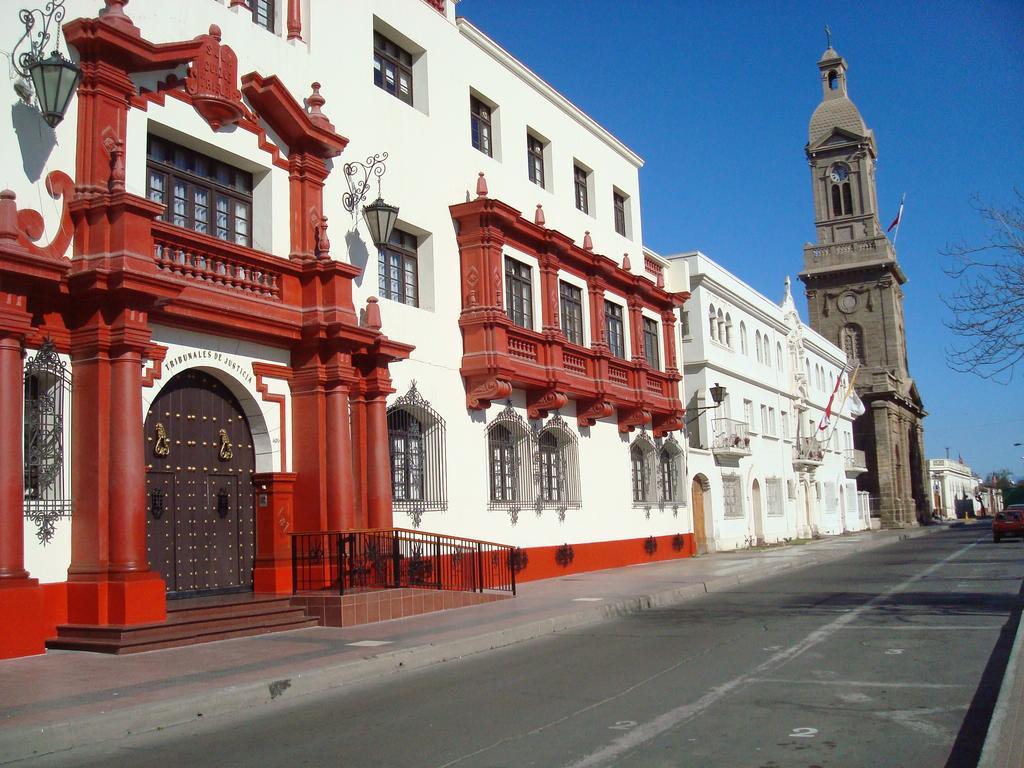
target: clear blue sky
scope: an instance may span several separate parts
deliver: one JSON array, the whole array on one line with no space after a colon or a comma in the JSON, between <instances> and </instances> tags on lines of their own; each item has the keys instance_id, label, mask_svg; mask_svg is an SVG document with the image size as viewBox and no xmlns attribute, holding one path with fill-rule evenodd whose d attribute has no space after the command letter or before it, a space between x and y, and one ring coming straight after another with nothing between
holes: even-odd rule
<instances>
[{"instance_id":1,"label":"clear blue sky","mask_svg":"<svg viewBox=\"0 0 1024 768\"><path fill-rule=\"evenodd\" d=\"M987 236L971 200L1006 206L1014 201L1014 187L1024 188L1024 4L1018 1L830 4L577 0L462 0L457 10L645 158L640 185L645 244L663 254L698 248L769 297L781 298L784 275L801 271L803 243L814 239L810 178L804 153L809 117L821 98L816 62L826 46L823 25L831 25L834 47L848 60L849 94L876 135L879 153L878 179L882 226L888 226L905 191L906 205L898 242L898 258L908 277L905 299L910 365L927 408L925 443L927 457L960 456L980 474L1004 467L1024 476L1024 426L1024 369L1006 386L949 370L943 352L955 340L942 323L949 315L940 297L953 287L941 268L950 261L939 252L954 242L979 243Z\"/></svg>"}]
</instances>

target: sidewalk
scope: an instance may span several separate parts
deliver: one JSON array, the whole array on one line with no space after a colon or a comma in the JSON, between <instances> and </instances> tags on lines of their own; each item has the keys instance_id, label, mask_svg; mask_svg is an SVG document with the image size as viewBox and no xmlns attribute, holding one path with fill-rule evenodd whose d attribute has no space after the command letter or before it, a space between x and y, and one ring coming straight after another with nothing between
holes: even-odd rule
<instances>
[{"instance_id":1,"label":"sidewalk","mask_svg":"<svg viewBox=\"0 0 1024 768\"><path fill-rule=\"evenodd\" d=\"M405 669L413 669L655 607L664 606L787 570L823 563L910 537L923 536L946 526L933 526L921 529L866 532L780 548L713 555L581 574L520 585L517 598L388 622L345 628L314 628L118 657L80 652L50 651L46 655L0 662L0 764L216 715L349 685Z\"/></svg>"}]
</instances>

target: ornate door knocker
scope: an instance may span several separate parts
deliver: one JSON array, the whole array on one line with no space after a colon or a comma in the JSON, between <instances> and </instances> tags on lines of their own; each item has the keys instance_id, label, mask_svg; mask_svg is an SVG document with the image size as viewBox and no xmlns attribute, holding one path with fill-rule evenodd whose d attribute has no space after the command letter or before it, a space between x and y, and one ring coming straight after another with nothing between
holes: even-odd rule
<instances>
[{"instance_id":1,"label":"ornate door knocker","mask_svg":"<svg viewBox=\"0 0 1024 768\"><path fill-rule=\"evenodd\" d=\"M225 429L220 429L219 434L220 439L219 458L222 460L229 460L233 458L232 444Z\"/></svg>"},{"instance_id":2,"label":"ornate door knocker","mask_svg":"<svg viewBox=\"0 0 1024 768\"><path fill-rule=\"evenodd\" d=\"M155 424L156 439L154 449L154 454L158 457L167 457L170 452L170 445L168 436L165 428L162 423Z\"/></svg>"}]
</instances>

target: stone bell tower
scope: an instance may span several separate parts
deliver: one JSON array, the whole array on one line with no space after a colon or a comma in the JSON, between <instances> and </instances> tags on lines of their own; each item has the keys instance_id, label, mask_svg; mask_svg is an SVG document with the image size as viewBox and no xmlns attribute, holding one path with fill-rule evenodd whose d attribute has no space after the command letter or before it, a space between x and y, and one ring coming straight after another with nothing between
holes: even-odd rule
<instances>
[{"instance_id":1,"label":"stone bell tower","mask_svg":"<svg viewBox=\"0 0 1024 768\"><path fill-rule=\"evenodd\" d=\"M823 98L811 117L805 153L810 167L817 242L804 245L804 267L799 277L805 283L811 327L845 350L851 364L860 366L855 385L867 411L854 424L854 446L864 451L869 471L858 478L858 488L871 494L872 515L880 517L883 525L897 528L928 520L922 421L926 413L909 369L903 309L903 287L908 280L897 261L895 248L880 227L875 174L877 155L875 137L848 96L847 63L830 45L818 62Z\"/></svg>"}]
</instances>

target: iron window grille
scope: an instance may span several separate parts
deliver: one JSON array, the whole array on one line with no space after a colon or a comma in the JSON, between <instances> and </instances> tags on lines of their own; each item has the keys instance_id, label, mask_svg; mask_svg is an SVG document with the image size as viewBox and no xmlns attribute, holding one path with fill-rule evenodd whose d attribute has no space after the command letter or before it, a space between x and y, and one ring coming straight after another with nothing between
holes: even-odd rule
<instances>
[{"instance_id":1,"label":"iron window grille","mask_svg":"<svg viewBox=\"0 0 1024 768\"><path fill-rule=\"evenodd\" d=\"M532 286L531 267L507 256L505 260L506 296L506 310L509 318L518 326L529 329L533 329Z\"/></svg>"},{"instance_id":2,"label":"iron window grille","mask_svg":"<svg viewBox=\"0 0 1024 768\"><path fill-rule=\"evenodd\" d=\"M419 306L418 295L418 238L414 235L396 228L392 232L386 246L379 249L378 265L379 269L379 292L382 297L412 306Z\"/></svg>"},{"instance_id":3,"label":"iron window grille","mask_svg":"<svg viewBox=\"0 0 1024 768\"><path fill-rule=\"evenodd\" d=\"M630 448L632 496L634 505L648 507L658 501L655 477L656 445L646 431L642 431L634 440Z\"/></svg>"},{"instance_id":4,"label":"iron window grille","mask_svg":"<svg viewBox=\"0 0 1024 768\"><path fill-rule=\"evenodd\" d=\"M374 33L374 84L383 90L409 105L413 105L413 59L412 55L379 33Z\"/></svg>"},{"instance_id":5,"label":"iron window grille","mask_svg":"<svg viewBox=\"0 0 1024 768\"><path fill-rule=\"evenodd\" d=\"M556 413L536 434L535 474L537 478L537 490L536 507L558 509L564 519L564 510L581 507L581 491L577 437L562 417Z\"/></svg>"},{"instance_id":6,"label":"iron window grille","mask_svg":"<svg viewBox=\"0 0 1024 768\"><path fill-rule=\"evenodd\" d=\"M65 470L65 405L71 394L71 378L66 366L57 354L52 341L46 340L35 355L26 363L24 373L24 485L25 517L36 526L36 536L43 545L50 543L55 533L56 520L71 516L72 506Z\"/></svg>"},{"instance_id":7,"label":"iron window grille","mask_svg":"<svg viewBox=\"0 0 1024 768\"><path fill-rule=\"evenodd\" d=\"M419 392L414 380L407 393L398 398L387 410L391 467L393 508L410 514L416 527L420 524L423 512L429 510L447 510L446 427L445 420Z\"/></svg>"},{"instance_id":8,"label":"iron window grille","mask_svg":"<svg viewBox=\"0 0 1024 768\"><path fill-rule=\"evenodd\" d=\"M259 26L264 28L271 32L275 32L275 0L250 0L253 22Z\"/></svg>"},{"instance_id":9,"label":"iron window grille","mask_svg":"<svg viewBox=\"0 0 1024 768\"><path fill-rule=\"evenodd\" d=\"M729 518L742 518L744 515L741 499L741 479L739 475L731 474L722 476L723 489L724 517Z\"/></svg>"},{"instance_id":10,"label":"iron window grille","mask_svg":"<svg viewBox=\"0 0 1024 768\"><path fill-rule=\"evenodd\" d=\"M471 110L471 136L472 146L489 157L493 157L492 138L492 127L491 108L479 99L471 96L470 100Z\"/></svg>"},{"instance_id":11,"label":"iron window grille","mask_svg":"<svg viewBox=\"0 0 1024 768\"><path fill-rule=\"evenodd\" d=\"M575 200L576 208L584 213L589 213L588 186L587 182L588 178L588 173L578 165L574 165L574 182Z\"/></svg>"},{"instance_id":12,"label":"iron window grille","mask_svg":"<svg viewBox=\"0 0 1024 768\"><path fill-rule=\"evenodd\" d=\"M492 421L487 430L489 479L489 507L493 509L505 509L511 511L513 522L517 521L518 509L535 504L531 467L533 452L533 441L531 431L526 422L509 403Z\"/></svg>"},{"instance_id":13,"label":"iron window grille","mask_svg":"<svg viewBox=\"0 0 1024 768\"><path fill-rule=\"evenodd\" d=\"M780 517L784 515L784 505L783 498L782 479L778 477L771 477L766 480L767 494L767 515L770 517Z\"/></svg>"},{"instance_id":14,"label":"iron window grille","mask_svg":"<svg viewBox=\"0 0 1024 768\"><path fill-rule=\"evenodd\" d=\"M625 196L617 192L613 192L614 227L616 232L622 236L626 236L626 214L625 210L626 200Z\"/></svg>"},{"instance_id":15,"label":"iron window grille","mask_svg":"<svg viewBox=\"0 0 1024 768\"><path fill-rule=\"evenodd\" d=\"M682 491L682 478L684 474L683 461L684 455L681 445L671 436L661 442L658 451L658 483L659 501L662 506L670 505L675 506L685 505L685 495Z\"/></svg>"},{"instance_id":16,"label":"iron window grille","mask_svg":"<svg viewBox=\"0 0 1024 768\"><path fill-rule=\"evenodd\" d=\"M644 317L643 320L643 334L645 358L647 362L653 369L660 369L659 338L658 323L652 319Z\"/></svg>"},{"instance_id":17,"label":"iron window grille","mask_svg":"<svg viewBox=\"0 0 1024 768\"><path fill-rule=\"evenodd\" d=\"M166 207L159 218L172 224L247 247L251 247L253 174L249 173L158 137L150 135L147 146L147 198Z\"/></svg>"},{"instance_id":18,"label":"iron window grille","mask_svg":"<svg viewBox=\"0 0 1024 768\"><path fill-rule=\"evenodd\" d=\"M529 134L527 136L527 146L528 176L530 181L543 188L545 185L544 142Z\"/></svg>"},{"instance_id":19,"label":"iron window grille","mask_svg":"<svg viewBox=\"0 0 1024 768\"><path fill-rule=\"evenodd\" d=\"M623 319L623 311L621 305L605 300L605 314L606 336L609 350L612 355L621 359L625 359L625 343Z\"/></svg>"},{"instance_id":20,"label":"iron window grille","mask_svg":"<svg viewBox=\"0 0 1024 768\"><path fill-rule=\"evenodd\" d=\"M560 281L559 287L560 295L560 312L562 329L570 343L582 346L584 344L582 291L579 287Z\"/></svg>"}]
</instances>

